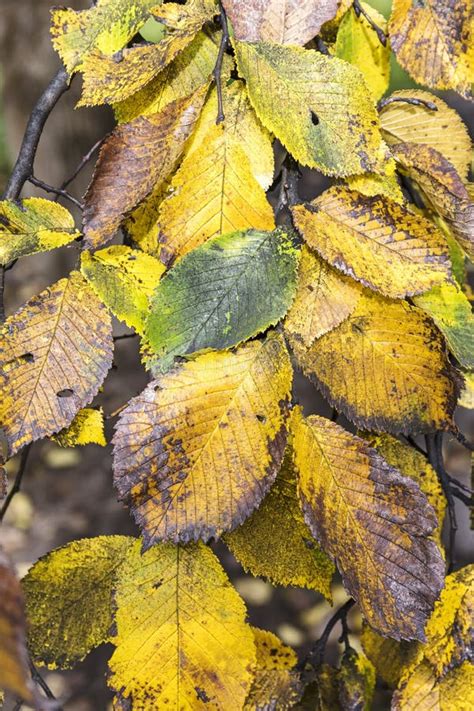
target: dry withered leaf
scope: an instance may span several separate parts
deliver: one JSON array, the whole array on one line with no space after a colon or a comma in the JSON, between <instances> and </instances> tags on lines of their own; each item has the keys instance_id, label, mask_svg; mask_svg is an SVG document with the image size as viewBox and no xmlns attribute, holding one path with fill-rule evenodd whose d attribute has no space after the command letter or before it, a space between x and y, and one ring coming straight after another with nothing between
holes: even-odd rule
<instances>
[{"instance_id":1,"label":"dry withered leaf","mask_svg":"<svg viewBox=\"0 0 474 711\"><path fill-rule=\"evenodd\" d=\"M97 393L112 363L113 344L111 320L107 310L81 275L73 271L69 278L60 280L32 299L7 320L0 335L1 388L0 423L6 434L10 456L27 443L55 433L69 425L81 407L88 404Z\"/></svg>"},{"instance_id":2,"label":"dry withered leaf","mask_svg":"<svg viewBox=\"0 0 474 711\"><path fill-rule=\"evenodd\" d=\"M304 45L316 36L324 23L334 18L341 0L270 0L266 2L259 0L223 0L223 4L231 22L236 39L251 42L264 41L294 45Z\"/></svg>"},{"instance_id":3,"label":"dry withered leaf","mask_svg":"<svg viewBox=\"0 0 474 711\"><path fill-rule=\"evenodd\" d=\"M206 540L238 526L259 504L275 479L282 460L286 439L286 419L292 379L291 363L282 338L272 333L266 340L251 342L232 352L209 353L181 365L154 381L137 397L132 400L119 418L114 439L114 482L121 498L131 506L132 513L142 531L146 548L161 540L185 542L201 538Z\"/></svg>"},{"instance_id":4,"label":"dry withered leaf","mask_svg":"<svg viewBox=\"0 0 474 711\"><path fill-rule=\"evenodd\" d=\"M309 246L314 249L333 266L352 277L371 289L392 298L402 298L406 296L424 292L446 280L450 275L450 264L448 246L442 233L428 220L412 213L404 206L385 196L366 197L341 186L334 186L310 203L295 206L292 210L295 224Z\"/></svg>"},{"instance_id":5,"label":"dry withered leaf","mask_svg":"<svg viewBox=\"0 0 474 711\"><path fill-rule=\"evenodd\" d=\"M299 493L306 521L316 539L335 561L347 590L356 599L364 616L374 629L395 639L424 639L424 626L444 582L444 561L431 535L437 523L434 511L416 483L410 478L404 477L363 440L353 435L329 420L316 416L305 418L297 408L292 414L291 423L295 467L299 475Z\"/></svg>"},{"instance_id":6,"label":"dry withered leaf","mask_svg":"<svg viewBox=\"0 0 474 711\"><path fill-rule=\"evenodd\" d=\"M207 86L203 86L188 98L179 99L168 104L162 112L145 117L140 117L126 124L119 125L111 134L102 146L92 181L85 196L84 215L85 245L96 248L107 242L113 235L127 215L162 182L166 179L174 167L182 152L184 144L192 131L204 101Z\"/></svg>"}]
</instances>

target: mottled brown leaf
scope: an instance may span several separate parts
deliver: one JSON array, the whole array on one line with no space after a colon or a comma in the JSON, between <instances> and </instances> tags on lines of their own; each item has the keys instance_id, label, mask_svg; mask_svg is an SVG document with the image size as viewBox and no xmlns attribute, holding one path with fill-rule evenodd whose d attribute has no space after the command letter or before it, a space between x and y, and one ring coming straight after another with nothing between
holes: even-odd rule
<instances>
[{"instance_id":1,"label":"mottled brown leaf","mask_svg":"<svg viewBox=\"0 0 474 711\"><path fill-rule=\"evenodd\" d=\"M440 551L430 536L437 523L433 509L415 482L403 476L364 441L329 420L316 416L305 419L297 409L291 419L295 465L299 475L299 492L306 521L315 537L339 567L345 588L357 601L366 619L376 630L395 639L424 639L424 626L444 581L444 564Z\"/></svg>"},{"instance_id":2,"label":"mottled brown leaf","mask_svg":"<svg viewBox=\"0 0 474 711\"><path fill-rule=\"evenodd\" d=\"M184 145L193 128L203 104L207 87L203 86L188 98L173 101L160 113L135 119L129 123L118 126L111 134L102 147L91 184L85 196L84 219L85 242L92 249L108 242L130 211L149 195L153 189L167 178L181 155Z\"/></svg>"}]
</instances>

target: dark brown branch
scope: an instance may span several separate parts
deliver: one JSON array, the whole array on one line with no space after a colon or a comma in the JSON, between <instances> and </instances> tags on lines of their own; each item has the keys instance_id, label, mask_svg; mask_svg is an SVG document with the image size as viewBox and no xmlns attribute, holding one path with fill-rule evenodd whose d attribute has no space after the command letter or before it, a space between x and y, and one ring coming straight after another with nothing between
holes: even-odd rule
<instances>
[{"instance_id":1,"label":"dark brown branch","mask_svg":"<svg viewBox=\"0 0 474 711\"><path fill-rule=\"evenodd\" d=\"M299 202L298 187L298 182L301 175L298 164L293 157L287 154L282 164L280 176L280 182L277 203L275 207L275 214L277 218L283 210L288 209Z\"/></svg>"},{"instance_id":2,"label":"dark brown branch","mask_svg":"<svg viewBox=\"0 0 474 711\"><path fill-rule=\"evenodd\" d=\"M375 23L360 3L360 0L353 0L353 5L354 11L358 19L362 14L366 20L372 28L376 34L380 43L386 47L388 38L384 31Z\"/></svg>"},{"instance_id":3,"label":"dark brown branch","mask_svg":"<svg viewBox=\"0 0 474 711\"><path fill-rule=\"evenodd\" d=\"M29 455L32 445L30 444L24 448L22 452L18 471L15 478L13 485L6 498L0 510L0 522L3 520L12 500L16 494L20 491L22 480L26 470Z\"/></svg>"},{"instance_id":4,"label":"dark brown branch","mask_svg":"<svg viewBox=\"0 0 474 711\"><path fill-rule=\"evenodd\" d=\"M315 39L316 49L322 54L329 56L329 51L324 41L318 36Z\"/></svg>"},{"instance_id":5,"label":"dark brown branch","mask_svg":"<svg viewBox=\"0 0 474 711\"><path fill-rule=\"evenodd\" d=\"M438 433L426 435L426 440L428 456L430 463L435 470L447 501L449 522L449 541L447 553L448 565L448 572L451 572L454 566L455 547L457 530L458 530L454 498L450 483L450 476L446 470L444 464L442 450L442 432L436 432Z\"/></svg>"},{"instance_id":6,"label":"dark brown branch","mask_svg":"<svg viewBox=\"0 0 474 711\"><path fill-rule=\"evenodd\" d=\"M65 190L75 179L91 159L95 153L100 147L105 140L105 137L97 141L87 153L83 157L78 165L70 177L61 184L61 190Z\"/></svg>"},{"instance_id":7,"label":"dark brown branch","mask_svg":"<svg viewBox=\"0 0 474 711\"><path fill-rule=\"evenodd\" d=\"M32 679L43 691L48 699L56 701L56 698L46 682L38 671L31 659L29 659L29 663L30 671ZM56 705L53 707L59 711L59 707Z\"/></svg>"},{"instance_id":8,"label":"dark brown branch","mask_svg":"<svg viewBox=\"0 0 474 711\"><path fill-rule=\"evenodd\" d=\"M216 86L218 101L218 112L216 120L216 124L219 124L224 121L225 117L223 108L222 85L222 78L221 78L223 58L226 50L229 44L229 35L226 14L221 2L219 3L220 11L220 22L222 30L222 34L215 66L213 71L213 75Z\"/></svg>"},{"instance_id":9,"label":"dark brown branch","mask_svg":"<svg viewBox=\"0 0 474 711\"><path fill-rule=\"evenodd\" d=\"M462 432L456 429L452 434L453 434L456 439L461 445L467 449L472 452L474 451L474 443L469 442Z\"/></svg>"},{"instance_id":10,"label":"dark brown branch","mask_svg":"<svg viewBox=\"0 0 474 711\"><path fill-rule=\"evenodd\" d=\"M438 110L437 106L433 102L413 97L390 96L381 100L378 104L378 110L380 111L388 105L392 103L400 102L405 103L416 106L421 106L431 111L436 111Z\"/></svg>"},{"instance_id":11,"label":"dark brown branch","mask_svg":"<svg viewBox=\"0 0 474 711\"><path fill-rule=\"evenodd\" d=\"M78 209L82 211L83 207L82 203L71 195L65 190L61 188L56 188L46 183L32 175L28 177L28 181L46 192L55 194L64 198L74 204Z\"/></svg>"},{"instance_id":12,"label":"dark brown branch","mask_svg":"<svg viewBox=\"0 0 474 711\"><path fill-rule=\"evenodd\" d=\"M128 334L123 334L116 336L112 337L114 342L132 338L136 337L139 335L136 333L132 333Z\"/></svg>"},{"instance_id":13,"label":"dark brown branch","mask_svg":"<svg viewBox=\"0 0 474 711\"><path fill-rule=\"evenodd\" d=\"M347 650L349 645L348 638L347 615L355 603L355 600L351 598L334 613L326 625L321 637L317 640L299 668L305 669L308 664L317 669L323 663L326 647L330 636L333 629L338 622L341 622L342 632L340 639L345 645Z\"/></svg>"}]
</instances>

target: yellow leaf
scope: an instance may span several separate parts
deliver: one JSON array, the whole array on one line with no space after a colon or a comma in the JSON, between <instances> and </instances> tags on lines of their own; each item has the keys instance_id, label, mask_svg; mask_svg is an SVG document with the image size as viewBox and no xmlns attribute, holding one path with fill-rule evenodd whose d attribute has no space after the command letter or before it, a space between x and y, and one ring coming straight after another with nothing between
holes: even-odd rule
<instances>
[{"instance_id":1,"label":"yellow leaf","mask_svg":"<svg viewBox=\"0 0 474 711\"><path fill-rule=\"evenodd\" d=\"M368 436L369 444L374 447L392 467L396 468L405 476L412 478L418 485L435 511L438 524L433 534L434 538L441 547L441 537L446 507L446 500L436 472L424 456L413 447L404 444L392 436L386 434L377 436Z\"/></svg>"},{"instance_id":2,"label":"yellow leaf","mask_svg":"<svg viewBox=\"0 0 474 711\"><path fill-rule=\"evenodd\" d=\"M161 261L167 263L187 253L211 237L221 234L251 228L271 231L275 226L272 207L266 198L264 190L254 174L248 154L263 156L271 151L270 137L259 124L248 102L242 82L235 82L224 90L224 105L225 121L216 126L215 119L217 112L217 95L214 91L204 110L204 115L194 135L190 150L171 182L170 195L161 203L158 223ZM246 124L247 144L243 148L240 139Z\"/></svg>"},{"instance_id":3,"label":"yellow leaf","mask_svg":"<svg viewBox=\"0 0 474 711\"><path fill-rule=\"evenodd\" d=\"M283 644L277 636L270 632L256 628L252 628L256 646L256 668L252 686L244 706L244 711L261 711L268 710L289 711L300 698L302 689L299 672L295 668L298 662L297 654L289 647Z\"/></svg>"},{"instance_id":4,"label":"yellow leaf","mask_svg":"<svg viewBox=\"0 0 474 711\"><path fill-rule=\"evenodd\" d=\"M383 106L380 112L380 119L383 135L388 144L407 143L425 144L436 150L454 166L462 178L466 178L471 161L472 148L469 134L466 127L458 113L437 96L426 91L413 89L393 92L389 97L396 100ZM428 102L436 106L436 110L430 109L423 105L413 105L399 99L411 99Z\"/></svg>"},{"instance_id":5,"label":"yellow leaf","mask_svg":"<svg viewBox=\"0 0 474 711\"><path fill-rule=\"evenodd\" d=\"M15 203L10 201L0 202L0 265L4 266L17 258L50 250L68 244L80 236L79 231L75 229L74 220L71 214L63 207L53 201L40 198L27 198L21 202L21 207Z\"/></svg>"},{"instance_id":6,"label":"yellow leaf","mask_svg":"<svg viewBox=\"0 0 474 711\"><path fill-rule=\"evenodd\" d=\"M375 670L371 662L361 653L357 653L354 649L350 648L344 652L338 676L339 698L340 707L344 710L355 709L362 711L370 711L374 694L376 679Z\"/></svg>"},{"instance_id":7,"label":"yellow leaf","mask_svg":"<svg viewBox=\"0 0 474 711\"><path fill-rule=\"evenodd\" d=\"M465 383L462 391L458 401L458 405L465 408L470 409L474 409L474 373L464 373Z\"/></svg>"},{"instance_id":8,"label":"yellow leaf","mask_svg":"<svg viewBox=\"0 0 474 711\"><path fill-rule=\"evenodd\" d=\"M292 210L296 226L310 247L316 250L333 266L356 279L366 286L392 298L398 298L423 292L443 282L450 274L450 264L448 248L442 233L434 227L430 221L412 213L405 207L386 197L366 197L342 187L332 187L309 204L295 206Z\"/></svg>"},{"instance_id":9,"label":"yellow leaf","mask_svg":"<svg viewBox=\"0 0 474 711\"><path fill-rule=\"evenodd\" d=\"M78 11L67 8L55 8L52 13L51 33L53 45L70 74L81 67L83 60L93 51L97 49L106 54L112 55L126 45L133 37L150 16L150 9L160 4L160 0L136 0L132 3L128 0L99 0L94 6L88 9Z\"/></svg>"},{"instance_id":10,"label":"yellow leaf","mask_svg":"<svg viewBox=\"0 0 474 711\"><path fill-rule=\"evenodd\" d=\"M159 255L158 232L158 220L161 203L166 194L169 187L169 181L167 180L158 185L130 214L123 224L122 228L136 245L145 252L154 256Z\"/></svg>"},{"instance_id":11,"label":"yellow leaf","mask_svg":"<svg viewBox=\"0 0 474 711\"><path fill-rule=\"evenodd\" d=\"M163 265L154 257L143 252L124 245L114 245L92 253L86 251L82 253L81 264L82 272L100 299L111 311L115 317L125 322L130 328L134 328L139 333L143 333L144 323L149 311L149 300L165 269Z\"/></svg>"},{"instance_id":12,"label":"yellow leaf","mask_svg":"<svg viewBox=\"0 0 474 711\"><path fill-rule=\"evenodd\" d=\"M142 530L147 547L159 540L187 541L214 537L239 525L260 503L273 482L280 467L286 441L285 423L292 379L292 368L284 343L280 336L272 334L263 341L253 341L231 352L220 352L205 354L172 370L151 383L142 394L132 400L120 416L114 438L114 481L121 498L131 506L133 516Z\"/></svg>"},{"instance_id":13,"label":"yellow leaf","mask_svg":"<svg viewBox=\"0 0 474 711\"><path fill-rule=\"evenodd\" d=\"M334 18L336 14L340 0L269 0L265 2L258 0L224 0L223 4L231 22L234 34L237 39L251 42L264 41L293 45L304 45L316 36L324 23Z\"/></svg>"},{"instance_id":14,"label":"yellow leaf","mask_svg":"<svg viewBox=\"0 0 474 711\"><path fill-rule=\"evenodd\" d=\"M366 293L360 299L354 312L337 328L321 337L307 350L296 342L292 342L298 362L309 377L314 380L329 402L360 427L380 431L409 434L450 428L458 393L458 381L446 355L443 341L429 319L422 311L403 302L394 302Z\"/></svg>"},{"instance_id":15,"label":"yellow leaf","mask_svg":"<svg viewBox=\"0 0 474 711\"><path fill-rule=\"evenodd\" d=\"M470 369L474 368L474 317L470 303L464 293L454 284L444 284L421 295L414 298L414 304L424 310L433 320L436 325L443 334L451 351L462 367Z\"/></svg>"},{"instance_id":16,"label":"yellow leaf","mask_svg":"<svg viewBox=\"0 0 474 711\"><path fill-rule=\"evenodd\" d=\"M474 613L474 566L470 565L448 576L445 587L426 626L426 644L417 646L417 656L406 665L397 690L393 698L392 708L396 711L411 709L431 710L470 709L469 683L474 681L471 646L472 642L472 621ZM456 705L454 698L458 699L463 705ZM464 688L464 695L460 693L460 687Z\"/></svg>"},{"instance_id":17,"label":"yellow leaf","mask_svg":"<svg viewBox=\"0 0 474 711\"><path fill-rule=\"evenodd\" d=\"M382 45L371 25L362 13L357 17L353 8L345 14L339 27L334 50L335 56L348 62L360 69L376 101L387 91L390 77L390 50L388 45ZM361 6L378 27L387 35L387 23L384 17L376 10L362 1Z\"/></svg>"},{"instance_id":18,"label":"yellow leaf","mask_svg":"<svg viewBox=\"0 0 474 711\"><path fill-rule=\"evenodd\" d=\"M243 42L235 42L236 53L239 72L246 80L250 100L263 124L275 135L301 164L316 168L329 175L345 176L369 171L378 172L382 169L382 147L377 115L371 96L360 71L347 63L334 57L327 57L315 51L293 46L283 46L266 42L252 44Z\"/></svg>"},{"instance_id":19,"label":"yellow leaf","mask_svg":"<svg viewBox=\"0 0 474 711\"><path fill-rule=\"evenodd\" d=\"M398 203L402 204L406 202L401 189L396 171L396 165L394 160L387 154L387 160L383 174L369 173L348 177L344 180L349 189L357 192L369 197L380 195L385 196Z\"/></svg>"},{"instance_id":20,"label":"yellow leaf","mask_svg":"<svg viewBox=\"0 0 474 711\"><path fill-rule=\"evenodd\" d=\"M0 405L0 423L6 433L10 457L27 443L51 435L68 426L82 407L90 402L98 391L112 363L113 342L111 321L106 309L79 273L73 271L67 279L62 279L35 296L16 313L7 320L0 335L1 394Z\"/></svg>"},{"instance_id":21,"label":"yellow leaf","mask_svg":"<svg viewBox=\"0 0 474 711\"><path fill-rule=\"evenodd\" d=\"M444 219L470 259L474 261L474 202L463 182L452 164L447 161L441 154L429 146L412 144L396 144L392 149L394 156L400 167L418 186L424 198L436 213Z\"/></svg>"},{"instance_id":22,"label":"yellow leaf","mask_svg":"<svg viewBox=\"0 0 474 711\"><path fill-rule=\"evenodd\" d=\"M474 63L474 47L472 43L472 0L430 0L393 0L392 11L389 23L389 28L391 47L401 65L416 82L434 89L452 89L469 98L471 91Z\"/></svg>"},{"instance_id":23,"label":"yellow leaf","mask_svg":"<svg viewBox=\"0 0 474 711\"><path fill-rule=\"evenodd\" d=\"M444 564L438 548L430 536L437 523L433 510L417 485L410 479L402 476L365 442L329 420L316 416L305 419L297 408L291 418L295 466L299 476L299 492L305 519L315 538L335 561L347 590L357 601L365 618L378 632L397 639L423 639L423 627L443 584Z\"/></svg>"},{"instance_id":24,"label":"yellow leaf","mask_svg":"<svg viewBox=\"0 0 474 711\"><path fill-rule=\"evenodd\" d=\"M97 248L109 240L129 213L143 200L161 185L173 170L182 153L186 141L193 129L205 99L206 89L204 85L189 97L172 102L161 112L147 117L140 117L127 124L121 124L111 133L102 146L91 183L85 196L84 215L84 232L87 246Z\"/></svg>"},{"instance_id":25,"label":"yellow leaf","mask_svg":"<svg viewBox=\"0 0 474 711\"><path fill-rule=\"evenodd\" d=\"M203 32L199 32L195 38L176 58L142 89L125 100L115 104L114 109L117 120L121 123L129 122L141 115L149 115L160 112L171 102L189 96L203 85L208 83L216 62L218 47L218 38L215 34L210 37Z\"/></svg>"},{"instance_id":26,"label":"yellow leaf","mask_svg":"<svg viewBox=\"0 0 474 711\"><path fill-rule=\"evenodd\" d=\"M52 437L53 441L64 447L72 447L80 445L85 445L93 443L104 447L107 444L104 433L104 421L102 408L98 410L89 408L84 408L79 411L70 426Z\"/></svg>"},{"instance_id":27,"label":"yellow leaf","mask_svg":"<svg viewBox=\"0 0 474 711\"><path fill-rule=\"evenodd\" d=\"M308 347L317 339L337 326L352 313L356 306L362 290L355 282L340 274L304 245L302 249L301 256L296 296L284 322L284 330Z\"/></svg>"},{"instance_id":28,"label":"yellow leaf","mask_svg":"<svg viewBox=\"0 0 474 711\"><path fill-rule=\"evenodd\" d=\"M30 705L39 708L35 702L39 702L31 682L28 664L28 656L26 646L26 622L23 597L21 588L12 565L6 554L0 549L0 687L7 689ZM0 705L2 700L0 695Z\"/></svg>"},{"instance_id":29,"label":"yellow leaf","mask_svg":"<svg viewBox=\"0 0 474 711\"><path fill-rule=\"evenodd\" d=\"M114 610L112 595L120 566L124 563L126 552L136 540L125 536L101 536L94 538L79 540L57 549L40 558L21 582L25 593L29 628L29 645L33 658L37 663L54 668L58 666L64 668L72 666L86 656L90 650L108 640Z\"/></svg>"},{"instance_id":30,"label":"yellow leaf","mask_svg":"<svg viewBox=\"0 0 474 711\"><path fill-rule=\"evenodd\" d=\"M225 536L225 541L234 555L244 568L253 575L266 577L275 585L290 585L315 589L331 601L331 582L334 572L334 565L314 540L303 519L297 496L295 472L291 459L291 452L287 451L283 464L274 484L258 509L239 527Z\"/></svg>"},{"instance_id":31,"label":"yellow leaf","mask_svg":"<svg viewBox=\"0 0 474 711\"><path fill-rule=\"evenodd\" d=\"M396 687L405 668L417 656L419 644L417 642L397 641L377 634L368 624L364 624L361 633L361 642L363 650L376 669L377 674L386 684L392 688Z\"/></svg>"},{"instance_id":32,"label":"yellow leaf","mask_svg":"<svg viewBox=\"0 0 474 711\"><path fill-rule=\"evenodd\" d=\"M246 610L243 602L231 585L218 560L210 549L202 544L183 547L166 544L156 546L141 556L139 540L128 555L127 565L120 572L115 594L116 616L116 632L111 640L116 648L110 660L109 686L117 692L117 708L129 707L137 711L155 711L159 709L192 709L198 711L209 709L241 709L250 687L256 658L255 645L251 628L245 622Z\"/></svg>"},{"instance_id":33,"label":"yellow leaf","mask_svg":"<svg viewBox=\"0 0 474 711\"><path fill-rule=\"evenodd\" d=\"M178 53L188 46L206 20L211 19L215 11L215 0L188 0L187 4L182 6L172 3L164 5L159 14L165 16L171 14L166 10L179 8L181 12L175 17L171 17L169 31L160 42L134 46L122 50L119 55L110 56L97 50L89 53L80 66L83 76L83 91L78 106L86 106L123 101L146 85L175 58Z\"/></svg>"}]
</instances>

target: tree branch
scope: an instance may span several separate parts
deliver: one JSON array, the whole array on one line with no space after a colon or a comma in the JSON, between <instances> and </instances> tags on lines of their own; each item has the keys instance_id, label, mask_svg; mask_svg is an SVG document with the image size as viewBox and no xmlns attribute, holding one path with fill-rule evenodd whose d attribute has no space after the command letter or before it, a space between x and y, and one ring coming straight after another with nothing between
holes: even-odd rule
<instances>
[{"instance_id":1,"label":"tree branch","mask_svg":"<svg viewBox=\"0 0 474 711\"><path fill-rule=\"evenodd\" d=\"M23 477L25 473L32 444L28 444L23 450L21 454L21 458L19 468L12 487L5 500L0 510L0 522L2 522L13 498L20 490Z\"/></svg>"},{"instance_id":2,"label":"tree branch","mask_svg":"<svg viewBox=\"0 0 474 711\"><path fill-rule=\"evenodd\" d=\"M333 629L338 622L341 622L342 629L342 633L339 641L344 642L346 649L349 647L348 636L347 615L355 603L355 600L351 598L334 613L327 623L321 636L313 646L300 666L304 670L309 663L315 669L321 666L323 662L326 647L330 636Z\"/></svg>"},{"instance_id":3,"label":"tree branch","mask_svg":"<svg viewBox=\"0 0 474 711\"><path fill-rule=\"evenodd\" d=\"M379 111L388 105L392 103L398 102L405 103L416 106L422 106L427 109L432 111L436 111L438 110L437 106L433 102L413 97L391 96L380 100L377 107Z\"/></svg>"},{"instance_id":4,"label":"tree branch","mask_svg":"<svg viewBox=\"0 0 474 711\"><path fill-rule=\"evenodd\" d=\"M38 179L33 175L28 176L28 182L29 182L43 190L49 193L54 193L57 197L61 196L75 205L78 209L82 211L83 207L82 203L71 195L65 190L61 188L56 188Z\"/></svg>"},{"instance_id":5,"label":"tree branch","mask_svg":"<svg viewBox=\"0 0 474 711\"><path fill-rule=\"evenodd\" d=\"M360 3L360 0L353 0L353 6L357 19L361 14L365 18L376 34L380 42L383 46L387 46L387 36L383 30L375 23Z\"/></svg>"},{"instance_id":6,"label":"tree branch","mask_svg":"<svg viewBox=\"0 0 474 711\"><path fill-rule=\"evenodd\" d=\"M454 498L450 483L450 476L446 470L444 464L442 450L442 432L436 432L438 433L426 435L426 440L428 456L430 463L435 470L447 501L449 521L449 541L447 554L448 562L448 572L451 572L454 566L455 546L457 530L458 530Z\"/></svg>"},{"instance_id":7,"label":"tree branch","mask_svg":"<svg viewBox=\"0 0 474 711\"><path fill-rule=\"evenodd\" d=\"M60 186L61 190L65 190L70 184L70 183L74 181L77 176L83 169L91 159L96 151L100 148L102 144L105 140L105 136L96 142L89 151L85 154L76 168L70 177L63 182Z\"/></svg>"},{"instance_id":8,"label":"tree branch","mask_svg":"<svg viewBox=\"0 0 474 711\"><path fill-rule=\"evenodd\" d=\"M222 30L222 34L215 66L213 71L213 75L216 86L218 102L218 112L216 120L216 124L219 124L224 121L225 117L223 108L222 85L221 77L223 58L229 43L229 35L226 14L221 2L219 3L220 11L220 22Z\"/></svg>"}]
</instances>

